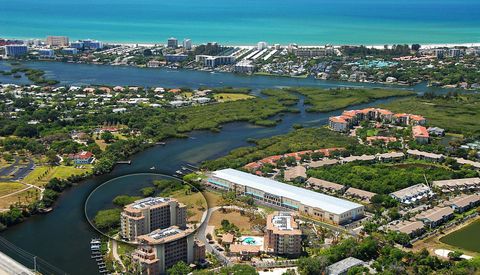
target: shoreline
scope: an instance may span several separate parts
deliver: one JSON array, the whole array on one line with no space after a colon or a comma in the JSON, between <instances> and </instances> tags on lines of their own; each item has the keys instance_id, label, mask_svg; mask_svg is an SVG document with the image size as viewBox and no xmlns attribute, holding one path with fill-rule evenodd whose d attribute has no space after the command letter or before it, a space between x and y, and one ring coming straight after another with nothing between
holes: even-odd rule
<instances>
[{"instance_id":1,"label":"shoreline","mask_svg":"<svg viewBox=\"0 0 480 275\"><path fill-rule=\"evenodd\" d=\"M345 46L364 46L368 48L383 49L386 45L390 47L394 45L403 45L420 44L423 49L428 49L444 47L480 47L480 42L428 42L402 42L394 43L396 42L374 43L328 43L316 44L306 43L304 44L293 41L287 44L271 42L266 41L270 47L271 46L277 44L284 46L288 46L288 44L297 44L302 47L315 48L323 47L326 45L330 45L335 48L339 48ZM167 44L164 42L144 42L140 41L136 42L130 41L110 41L93 38L95 40L99 40L109 45L117 45L135 47L133 46L146 47L152 47ZM257 42L253 42L249 45L248 43L235 44L231 44L223 42L218 42L219 44L230 47L247 48L255 48ZM15 40L31 40L36 39L45 40L46 36L42 37L0 37L0 39ZM197 46L203 44L210 43L207 41L203 42L201 41L193 45ZM76 41L78 39L72 39L72 41ZM90 38L80 38L83 39L92 39Z\"/></svg>"}]
</instances>

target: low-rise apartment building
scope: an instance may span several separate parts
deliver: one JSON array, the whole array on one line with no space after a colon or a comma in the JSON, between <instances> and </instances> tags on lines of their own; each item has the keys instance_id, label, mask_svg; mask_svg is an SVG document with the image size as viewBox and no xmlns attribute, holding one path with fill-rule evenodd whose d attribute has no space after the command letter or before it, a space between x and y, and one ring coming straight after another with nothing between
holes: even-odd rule
<instances>
[{"instance_id":1,"label":"low-rise apartment building","mask_svg":"<svg viewBox=\"0 0 480 275\"><path fill-rule=\"evenodd\" d=\"M389 230L395 231L409 235L411 237L417 236L423 233L425 230L424 226L425 226L423 222L419 221L402 221L398 223L387 226Z\"/></svg>"},{"instance_id":2,"label":"low-rise apartment building","mask_svg":"<svg viewBox=\"0 0 480 275\"><path fill-rule=\"evenodd\" d=\"M456 212L462 213L480 204L480 195L476 194L472 194L468 195L461 195L452 199L445 203L448 205Z\"/></svg>"},{"instance_id":3,"label":"low-rise apartment building","mask_svg":"<svg viewBox=\"0 0 480 275\"><path fill-rule=\"evenodd\" d=\"M301 240L302 238L302 232L299 228L298 224L295 220L295 214L292 212L275 212L272 214L268 215L266 229L264 239L264 248L267 252L280 255L300 255L302 248Z\"/></svg>"},{"instance_id":4,"label":"low-rise apartment building","mask_svg":"<svg viewBox=\"0 0 480 275\"><path fill-rule=\"evenodd\" d=\"M125 206L121 215L121 237L130 241L135 241L138 236L147 234L158 229L163 229L172 226L178 226L182 228L186 226L186 206L180 203L176 199L157 197L149 197L144 199L138 200L131 204Z\"/></svg>"},{"instance_id":5,"label":"low-rise apartment building","mask_svg":"<svg viewBox=\"0 0 480 275\"><path fill-rule=\"evenodd\" d=\"M459 179L443 180L433 181L433 187L440 189L443 193L446 193L456 191L476 190L480 189L480 178L462 178L464 179Z\"/></svg>"},{"instance_id":6,"label":"low-rise apartment building","mask_svg":"<svg viewBox=\"0 0 480 275\"><path fill-rule=\"evenodd\" d=\"M431 228L437 227L438 226L452 218L454 213L453 209L450 207L437 207L430 209L419 214L415 216L416 219L423 222L423 223Z\"/></svg>"},{"instance_id":7,"label":"low-rise apartment building","mask_svg":"<svg viewBox=\"0 0 480 275\"><path fill-rule=\"evenodd\" d=\"M390 194L391 196L392 197L401 203L406 204L413 204L421 200L426 199L431 196L433 195L431 188L424 184L417 184L412 186L411 186L394 192Z\"/></svg>"},{"instance_id":8,"label":"low-rise apartment building","mask_svg":"<svg viewBox=\"0 0 480 275\"><path fill-rule=\"evenodd\" d=\"M430 138L427 128L426 128L423 126L417 125L412 127L412 136L415 141L422 144L425 144L429 142L429 138Z\"/></svg>"}]
</instances>

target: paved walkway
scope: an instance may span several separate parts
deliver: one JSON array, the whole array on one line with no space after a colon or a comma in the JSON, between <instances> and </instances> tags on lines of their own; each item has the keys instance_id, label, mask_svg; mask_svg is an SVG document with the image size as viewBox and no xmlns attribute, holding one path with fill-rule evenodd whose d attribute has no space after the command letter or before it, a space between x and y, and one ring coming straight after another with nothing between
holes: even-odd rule
<instances>
[{"instance_id":1,"label":"paved walkway","mask_svg":"<svg viewBox=\"0 0 480 275\"><path fill-rule=\"evenodd\" d=\"M118 244L116 240L112 239L111 238L112 247L112 251L113 257L114 257L116 261L118 261L122 268L122 270L126 270L126 268L123 263L123 262L120 257L118 253Z\"/></svg>"},{"instance_id":2,"label":"paved walkway","mask_svg":"<svg viewBox=\"0 0 480 275\"><path fill-rule=\"evenodd\" d=\"M8 256L1 252L0 253L0 275L9 275L14 274L29 275L33 275L34 273L29 269L17 262Z\"/></svg>"}]
</instances>

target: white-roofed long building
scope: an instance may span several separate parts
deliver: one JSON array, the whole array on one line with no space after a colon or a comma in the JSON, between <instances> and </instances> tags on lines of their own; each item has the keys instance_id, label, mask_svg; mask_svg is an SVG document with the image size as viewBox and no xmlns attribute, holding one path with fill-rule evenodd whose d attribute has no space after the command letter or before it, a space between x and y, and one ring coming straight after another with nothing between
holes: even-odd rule
<instances>
[{"instance_id":1,"label":"white-roofed long building","mask_svg":"<svg viewBox=\"0 0 480 275\"><path fill-rule=\"evenodd\" d=\"M364 213L364 206L360 204L354 203L349 201L280 182L233 169L224 169L213 172L208 179L208 184L216 189L234 191L238 194L251 196L255 199L265 204L282 209L288 209L297 211L300 213L307 214L321 220L336 224L345 224L363 217Z\"/></svg>"}]
</instances>

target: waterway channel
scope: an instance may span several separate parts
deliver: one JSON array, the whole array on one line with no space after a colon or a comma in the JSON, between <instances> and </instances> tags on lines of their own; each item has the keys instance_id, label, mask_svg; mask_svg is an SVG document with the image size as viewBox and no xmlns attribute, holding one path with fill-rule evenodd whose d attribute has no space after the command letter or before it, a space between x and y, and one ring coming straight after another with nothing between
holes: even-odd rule
<instances>
[{"instance_id":1,"label":"waterway channel","mask_svg":"<svg viewBox=\"0 0 480 275\"><path fill-rule=\"evenodd\" d=\"M91 178L68 190L60 197L53 212L46 215L38 215L1 233L0 235L19 247L44 259L70 274L98 274L97 264L90 258L90 238L99 237L84 218L84 202L90 192L105 181L123 175L135 173L149 173L152 166L156 167L155 172L171 175L185 163L198 164L207 159L215 158L226 154L232 149L249 145L247 138L264 138L289 132L294 124L300 124L306 127L324 126L329 116L340 114L342 110L325 113L306 113L302 97L297 105L301 112L297 114L290 113L283 115L281 123L275 127L262 127L240 122L225 124L219 134L206 131L197 131L189 133L189 138L167 140L167 145L152 147L132 157L132 165L119 165L109 174ZM28 62L28 67L45 70L48 77L61 81L62 85L100 84L180 87L217 86L249 87L255 90L286 86L322 86L327 87L350 86L361 86L378 87L382 85L367 84L369 85L340 82L260 76L248 77L225 73L213 73L190 71L171 71L164 69L144 69L129 67L112 67L108 66L46 62ZM362 108L388 102L396 99L390 98L375 101L367 104L361 104L355 107ZM408 88L420 93L434 89L422 84ZM0 80L4 83L11 83L13 78L6 79L3 76ZM0 70L10 66L4 62L0 62ZM10 252L9 255L21 261L23 260ZM132 181L132 186L139 183Z\"/></svg>"}]
</instances>

